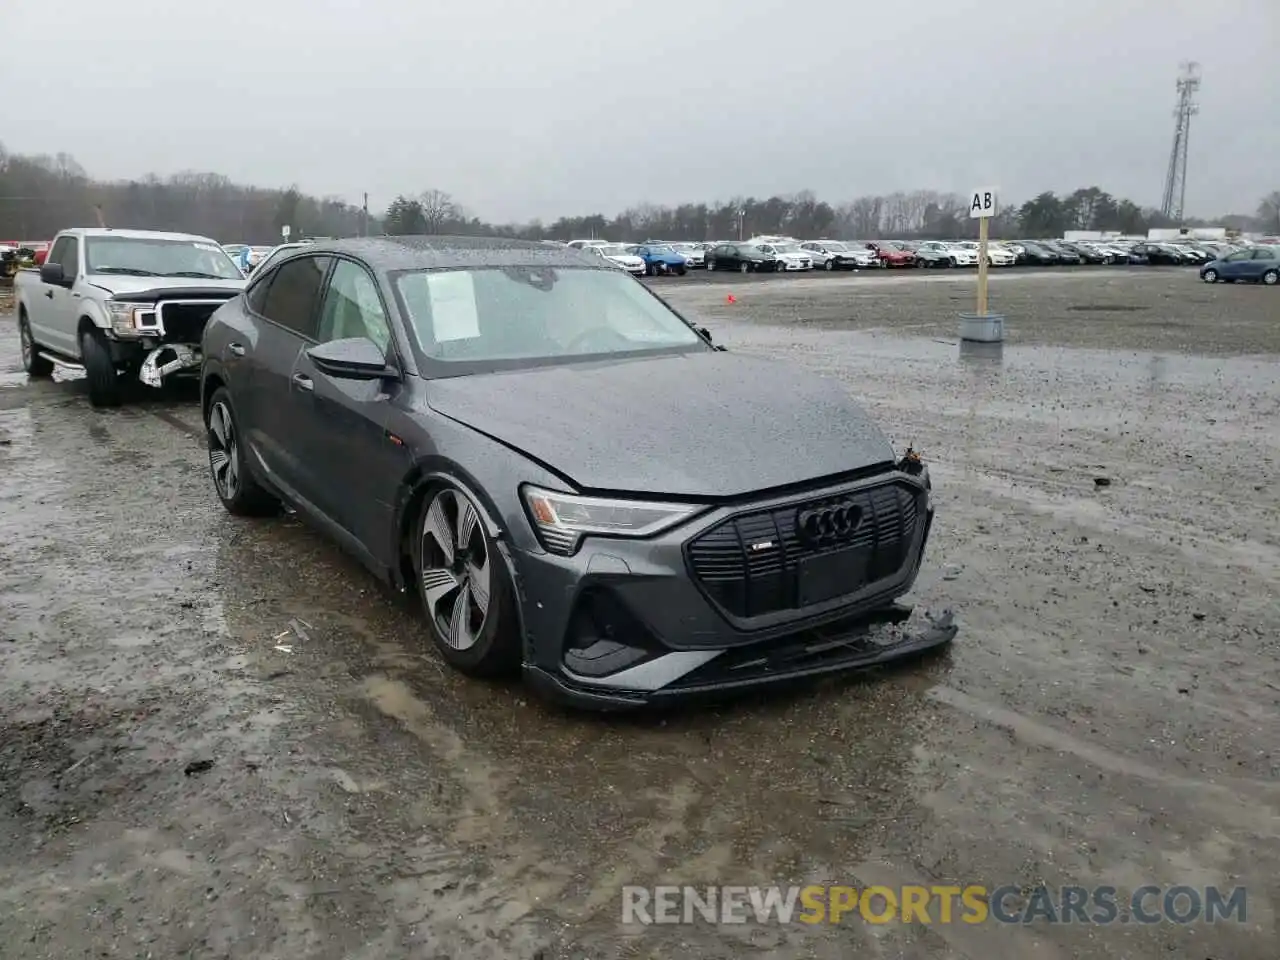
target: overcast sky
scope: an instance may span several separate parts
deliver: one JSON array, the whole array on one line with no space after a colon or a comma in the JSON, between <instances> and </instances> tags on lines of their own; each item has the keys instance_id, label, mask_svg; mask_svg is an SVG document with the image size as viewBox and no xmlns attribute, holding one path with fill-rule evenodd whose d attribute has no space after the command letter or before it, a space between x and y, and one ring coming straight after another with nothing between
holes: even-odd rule
<instances>
[{"instance_id":1,"label":"overcast sky","mask_svg":"<svg viewBox=\"0 0 1280 960\"><path fill-rule=\"evenodd\" d=\"M339 195L381 211L394 194L439 187L487 220L510 220L618 210L642 201L669 203L813 190L830 201L912 188L958 191L991 184L1008 200L1095 184L1145 205L1158 205L1170 151L1178 63L1189 58L1202 63L1201 112L1192 123L1187 213L1252 212L1262 194L1280 188L1280 0L917 0L911 3L827 0L262 0L250 3L173 0L7 0L0 15L5 40L0 58L0 140L14 152L69 152L98 178L208 169L241 181Z\"/></svg>"}]
</instances>

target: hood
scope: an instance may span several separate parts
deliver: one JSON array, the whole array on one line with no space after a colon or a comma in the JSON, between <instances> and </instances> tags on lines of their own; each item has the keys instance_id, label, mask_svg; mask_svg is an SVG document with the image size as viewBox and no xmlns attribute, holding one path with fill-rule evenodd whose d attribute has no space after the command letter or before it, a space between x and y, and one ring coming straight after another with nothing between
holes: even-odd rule
<instances>
[{"instance_id":1,"label":"hood","mask_svg":"<svg viewBox=\"0 0 1280 960\"><path fill-rule=\"evenodd\" d=\"M729 498L893 462L893 452L886 438L839 382L781 363L718 350L690 354L565 365L434 380L427 385L428 404L434 409L544 463L584 489L697 498Z\"/></svg>"},{"instance_id":2,"label":"hood","mask_svg":"<svg viewBox=\"0 0 1280 960\"><path fill-rule=\"evenodd\" d=\"M616 263L629 266L644 266L644 260L639 256L627 254L621 255L607 255L606 259L610 260Z\"/></svg>"},{"instance_id":3,"label":"hood","mask_svg":"<svg viewBox=\"0 0 1280 960\"><path fill-rule=\"evenodd\" d=\"M210 299L221 297L229 299L243 291L247 283L246 279L221 280L184 277L139 277L108 274L94 274L87 276L87 282L115 296L128 295L142 295L141 300L148 303L157 300L166 292L180 290L187 294L202 294Z\"/></svg>"}]
</instances>

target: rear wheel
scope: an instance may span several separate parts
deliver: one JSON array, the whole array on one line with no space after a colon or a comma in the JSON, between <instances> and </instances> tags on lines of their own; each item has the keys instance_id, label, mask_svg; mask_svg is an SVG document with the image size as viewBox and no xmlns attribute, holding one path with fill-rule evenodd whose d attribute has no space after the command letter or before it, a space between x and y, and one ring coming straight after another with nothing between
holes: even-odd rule
<instances>
[{"instance_id":1,"label":"rear wheel","mask_svg":"<svg viewBox=\"0 0 1280 960\"><path fill-rule=\"evenodd\" d=\"M514 671L520 664L518 624L514 615L513 596L508 574L478 508L466 493L451 484L442 484L428 493L420 521L415 563L420 592L433 642L448 664L467 674L490 676Z\"/></svg>"},{"instance_id":2,"label":"rear wheel","mask_svg":"<svg viewBox=\"0 0 1280 960\"><path fill-rule=\"evenodd\" d=\"M824 269L828 272L833 272L835 269L835 258L828 258L824 264Z\"/></svg>"},{"instance_id":3,"label":"rear wheel","mask_svg":"<svg viewBox=\"0 0 1280 960\"><path fill-rule=\"evenodd\" d=\"M710 272L715 270L716 263L714 258L707 258L705 265L706 269Z\"/></svg>"},{"instance_id":4,"label":"rear wheel","mask_svg":"<svg viewBox=\"0 0 1280 960\"><path fill-rule=\"evenodd\" d=\"M18 323L19 329L20 346L23 368L30 377L37 378L45 378L52 375L54 364L49 360L39 354L38 348L32 336L26 314L24 312L20 314Z\"/></svg>"},{"instance_id":5,"label":"rear wheel","mask_svg":"<svg viewBox=\"0 0 1280 960\"><path fill-rule=\"evenodd\" d=\"M1261 282L1266 285L1277 285L1280 281L1280 272L1275 267L1264 272L1261 278Z\"/></svg>"},{"instance_id":6,"label":"rear wheel","mask_svg":"<svg viewBox=\"0 0 1280 960\"><path fill-rule=\"evenodd\" d=\"M741 273L745 274L751 272L751 264L747 261L743 261L740 265L739 269Z\"/></svg>"},{"instance_id":7,"label":"rear wheel","mask_svg":"<svg viewBox=\"0 0 1280 960\"><path fill-rule=\"evenodd\" d=\"M81 358L86 374L90 404L98 408L116 407L120 405L122 398L120 378L106 341L102 334L94 328L81 333L80 340Z\"/></svg>"},{"instance_id":8,"label":"rear wheel","mask_svg":"<svg viewBox=\"0 0 1280 960\"><path fill-rule=\"evenodd\" d=\"M266 516L276 513L280 506L279 501L261 486L246 465L239 427L232 410L229 394L224 386L214 392L210 402L206 425L208 452L211 475L217 495L229 513L241 516Z\"/></svg>"}]
</instances>

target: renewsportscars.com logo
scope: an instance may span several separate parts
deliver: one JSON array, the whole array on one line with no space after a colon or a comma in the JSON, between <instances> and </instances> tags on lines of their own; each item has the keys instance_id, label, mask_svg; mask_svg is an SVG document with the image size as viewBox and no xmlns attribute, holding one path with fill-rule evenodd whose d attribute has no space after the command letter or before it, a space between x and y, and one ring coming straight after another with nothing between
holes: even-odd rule
<instances>
[{"instance_id":1,"label":"renewsportscars.com logo","mask_svg":"<svg viewBox=\"0 0 1280 960\"><path fill-rule=\"evenodd\" d=\"M835 924L855 920L869 923L978 924L993 922L1004 924L1069 923L1100 925L1125 924L1246 922L1246 891L1244 887L1141 886L1126 895L1114 886L1025 887L1009 885L992 888L982 885L883 886L811 885L807 886L625 886L622 890L622 920L624 924L773 923Z\"/></svg>"}]
</instances>

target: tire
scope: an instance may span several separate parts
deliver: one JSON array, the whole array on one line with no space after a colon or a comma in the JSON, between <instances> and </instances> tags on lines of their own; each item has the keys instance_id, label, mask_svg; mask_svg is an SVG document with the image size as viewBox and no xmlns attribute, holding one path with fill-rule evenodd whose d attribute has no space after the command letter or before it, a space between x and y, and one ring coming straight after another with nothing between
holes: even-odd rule
<instances>
[{"instance_id":1,"label":"tire","mask_svg":"<svg viewBox=\"0 0 1280 960\"><path fill-rule=\"evenodd\" d=\"M685 276L687 272L687 268L682 266L675 268L676 275L681 277Z\"/></svg>"},{"instance_id":2,"label":"tire","mask_svg":"<svg viewBox=\"0 0 1280 960\"><path fill-rule=\"evenodd\" d=\"M708 258L705 263L706 271L711 272L715 270L715 262L714 258Z\"/></svg>"},{"instance_id":3,"label":"tire","mask_svg":"<svg viewBox=\"0 0 1280 960\"><path fill-rule=\"evenodd\" d=\"M654 276L656 271L653 264L647 263L645 269L645 276Z\"/></svg>"},{"instance_id":4,"label":"tire","mask_svg":"<svg viewBox=\"0 0 1280 960\"><path fill-rule=\"evenodd\" d=\"M205 423L211 476L216 494L228 512L238 516L270 516L280 511L280 501L259 484L244 459L241 431L233 410L229 393L225 387L219 387L211 397Z\"/></svg>"},{"instance_id":5,"label":"tire","mask_svg":"<svg viewBox=\"0 0 1280 960\"><path fill-rule=\"evenodd\" d=\"M47 378L52 375L54 367L52 362L38 353L38 346L33 339L25 313L20 313L18 322L22 363L25 371L31 378Z\"/></svg>"},{"instance_id":6,"label":"tire","mask_svg":"<svg viewBox=\"0 0 1280 960\"><path fill-rule=\"evenodd\" d=\"M1204 272L1202 276L1202 280L1207 283L1216 283L1219 277L1217 271L1212 269L1209 269Z\"/></svg>"},{"instance_id":7,"label":"tire","mask_svg":"<svg viewBox=\"0 0 1280 960\"><path fill-rule=\"evenodd\" d=\"M1280 283L1280 272L1275 267L1264 272L1260 278L1260 282L1265 285L1274 286Z\"/></svg>"},{"instance_id":8,"label":"tire","mask_svg":"<svg viewBox=\"0 0 1280 960\"><path fill-rule=\"evenodd\" d=\"M751 265L749 261L744 261L740 263L739 269L741 273L745 274L751 272Z\"/></svg>"},{"instance_id":9,"label":"tire","mask_svg":"<svg viewBox=\"0 0 1280 960\"><path fill-rule=\"evenodd\" d=\"M460 672L474 676L495 676L514 672L520 667L520 637L509 573L476 505L465 492L451 484L443 483L427 491L416 529L414 568L429 633L442 658ZM477 559L483 553L482 565Z\"/></svg>"},{"instance_id":10,"label":"tire","mask_svg":"<svg viewBox=\"0 0 1280 960\"><path fill-rule=\"evenodd\" d=\"M122 387L116 367L104 337L95 329L83 331L80 336L81 358L86 374L90 404L96 408L108 408L120 406L122 398Z\"/></svg>"}]
</instances>

